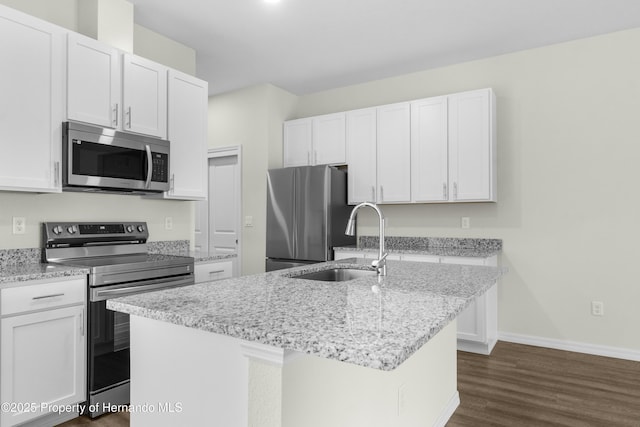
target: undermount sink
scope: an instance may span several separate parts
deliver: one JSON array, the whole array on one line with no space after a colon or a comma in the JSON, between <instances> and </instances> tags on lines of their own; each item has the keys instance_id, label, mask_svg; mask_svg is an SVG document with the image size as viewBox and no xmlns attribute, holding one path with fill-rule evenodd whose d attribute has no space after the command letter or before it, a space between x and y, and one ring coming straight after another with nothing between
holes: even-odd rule
<instances>
[{"instance_id":1,"label":"undermount sink","mask_svg":"<svg viewBox=\"0 0 640 427\"><path fill-rule=\"evenodd\" d=\"M331 269L323 270L292 276L292 278L309 280L328 281L339 282L351 280L363 277L375 276L377 272L373 270L365 270L345 268L335 268Z\"/></svg>"}]
</instances>

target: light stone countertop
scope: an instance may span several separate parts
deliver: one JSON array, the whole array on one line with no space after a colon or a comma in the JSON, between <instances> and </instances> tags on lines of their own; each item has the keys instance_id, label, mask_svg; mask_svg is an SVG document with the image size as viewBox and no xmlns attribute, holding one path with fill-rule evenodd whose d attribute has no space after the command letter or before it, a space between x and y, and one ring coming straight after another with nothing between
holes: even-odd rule
<instances>
[{"instance_id":1,"label":"light stone countertop","mask_svg":"<svg viewBox=\"0 0 640 427\"><path fill-rule=\"evenodd\" d=\"M440 247L429 247L431 248L417 249L405 249L385 248L385 252L392 254L407 254L426 255L441 256L460 257L483 258L487 258L498 254L502 251L498 249L472 248ZM333 251L341 251L346 252L350 251L357 252L366 252L374 254L378 254L378 248L349 246L342 247L335 247Z\"/></svg>"},{"instance_id":2,"label":"light stone countertop","mask_svg":"<svg viewBox=\"0 0 640 427\"><path fill-rule=\"evenodd\" d=\"M388 275L380 280L374 275L343 282L325 282L291 278L293 274L316 271L336 266L363 269L369 269L369 260L347 259L207 283L109 300L106 308L135 315L278 347L382 370L393 370L451 321L477 296L487 291L506 270L495 267L388 261Z\"/></svg>"},{"instance_id":3,"label":"light stone countertop","mask_svg":"<svg viewBox=\"0 0 640 427\"><path fill-rule=\"evenodd\" d=\"M424 237L386 236L385 241L385 251L389 253L402 254L410 254L440 256L486 258L500 254L502 250L502 239L470 238ZM358 246L335 247L334 250L346 252L352 251L378 253L379 238L376 236L360 236L358 240Z\"/></svg>"},{"instance_id":4,"label":"light stone countertop","mask_svg":"<svg viewBox=\"0 0 640 427\"><path fill-rule=\"evenodd\" d=\"M25 263L27 264L0 265L0 288L4 288L7 284L19 282L26 282L34 280L43 280L63 277L80 276L85 276L89 273L88 269L79 267L63 266L44 263Z\"/></svg>"}]
</instances>

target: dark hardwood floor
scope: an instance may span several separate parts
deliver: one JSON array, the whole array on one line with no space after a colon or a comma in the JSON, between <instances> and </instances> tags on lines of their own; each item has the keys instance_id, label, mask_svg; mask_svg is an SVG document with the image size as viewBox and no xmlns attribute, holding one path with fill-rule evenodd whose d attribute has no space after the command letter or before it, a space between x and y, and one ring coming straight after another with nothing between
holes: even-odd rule
<instances>
[{"instance_id":1,"label":"dark hardwood floor","mask_svg":"<svg viewBox=\"0 0 640 427\"><path fill-rule=\"evenodd\" d=\"M458 351L458 387L461 403L446 427L482 427L486 426L523 427L553 426L588 427L640 427L640 362L629 361L503 342L499 342L490 357ZM83 417L64 423L60 427L129 427L129 415L121 413L105 415L93 421Z\"/></svg>"},{"instance_id":2,"label":"dark hardwood floor","mask_svg":"<svg viewBox=\"0 0 640 427\"><path fill-rule=\"evenodd\" d=\"M640 427L640 362L636 362L503 342L499 342L490 357L458 351L458 387L461 403L446 427L489 426L579 426L610 427L621 426Z\"/></svg>"}]
</instances>

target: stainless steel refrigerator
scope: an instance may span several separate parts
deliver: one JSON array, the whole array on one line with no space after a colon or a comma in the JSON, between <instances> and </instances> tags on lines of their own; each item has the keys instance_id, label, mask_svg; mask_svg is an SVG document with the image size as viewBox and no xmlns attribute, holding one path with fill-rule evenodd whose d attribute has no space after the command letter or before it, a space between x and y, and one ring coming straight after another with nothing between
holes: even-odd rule
<instances>
[{"instance_id":1,"label":"stainless steel refrigerator","mask_svg":"<svg viewBox=\"0 0 640 427\"><path fill-rule=\"evenodd\" d=\"M326 165L316 166L295 167L269 170L267 180L267 215L266 270L271 271L311 263L333 260L333 247L356 244L355 237L345 235L345 230L351 209L347 204L347 181L346 172Z\"/></svg>"}]
</instances>

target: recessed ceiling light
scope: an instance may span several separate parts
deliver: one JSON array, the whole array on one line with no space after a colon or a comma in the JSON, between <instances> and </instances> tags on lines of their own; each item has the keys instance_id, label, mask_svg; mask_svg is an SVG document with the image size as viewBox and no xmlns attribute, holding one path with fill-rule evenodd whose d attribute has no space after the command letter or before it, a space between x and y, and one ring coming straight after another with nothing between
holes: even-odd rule
<instances>
[{"instance_id":1,"label":"recessed ceiling light","mask_svg":"<svg viewBox=\"0 0 640 427\"><path fill-rule=\"evenodd\" d=\"M262 0L266 3L271 3L273 4L278 3L281 1L279 0Z\"/></svg>"}]
</instances>

